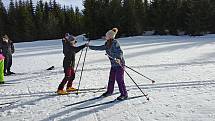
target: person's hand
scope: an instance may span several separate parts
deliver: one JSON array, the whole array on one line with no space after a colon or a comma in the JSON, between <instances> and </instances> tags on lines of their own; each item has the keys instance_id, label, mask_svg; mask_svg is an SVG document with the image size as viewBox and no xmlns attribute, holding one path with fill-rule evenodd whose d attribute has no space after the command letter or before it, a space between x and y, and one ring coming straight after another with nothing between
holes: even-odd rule
<instances>
[{"instance_id":1,"label":"person's hand","mask_svg":"<svg viewBox=\"0 0 215 121\"><path fill-rule=\"evenodd\" d=\"M85 47L89 47L89 43L87 43L86 42Z\"/></svg>"},{"instance_id":2,"label":"person's hand","mask_svg":"<svg viewBox=\"0 0 215 121\"><path fill-rule=\"evenodd\" d=\"M115 62L119 64L121 63L120 59L115 59Z\"/></svg>"}]
</instances>

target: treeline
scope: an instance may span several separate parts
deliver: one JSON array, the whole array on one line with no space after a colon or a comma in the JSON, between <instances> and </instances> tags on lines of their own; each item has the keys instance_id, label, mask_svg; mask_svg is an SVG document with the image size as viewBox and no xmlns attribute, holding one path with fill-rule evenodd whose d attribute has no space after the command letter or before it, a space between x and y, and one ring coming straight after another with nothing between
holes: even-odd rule
<instances>
[{"instance_id":1,"label":"treeline","mask_svg":"<svg viewBox=\"0 0 215 121\"><path fill-rule=\"evenodd\" d=\"M69 32L75 34L83 33L82 32L83 24L82 20L83 16L78 8L75 8L75 10L71 7L67 7L65 6L61 7L55 0L48 2L43 2L42 0L38 1L36 5L34 6L32 2L32 0L28 0L24 1L20 0L18 2L14 2L14 0L10 0L10 4L9 5L8 10L6 10L2 3L2 1L0 0L0 35L7 34L8 34L10 38L16 42L48 39L53 39L60 38L65 34L63 33Z\"/></svg>"},{"instance_id":2,"label":"treeline","mask_svg":"<svg viewBox=\"0 0 215 121\"><path fill-rule=\"evenodd\" d=\"M203 35L207 33L215 33L215 0L84 0L83 4L85 9L81 11L77 8L62 6L54 0L49 2L42 2L42 0L38 1L36 5L34 6L31 0L24 1L20 0L17 2L10 0L10 4L7 11L1 0L0 1L0 35L7 34L14 40L17 42L21 41L25 41L61 38L67 31L76 35L83 33L87 33L90 38L98 38L104 35L107 30L113 27L119 27L119 36L125 36L142 35L146 31L150 31L154 30L156 34L162 35L167 34L177 35L180 33L191 35Z\"/></svg>"}]
</instances>

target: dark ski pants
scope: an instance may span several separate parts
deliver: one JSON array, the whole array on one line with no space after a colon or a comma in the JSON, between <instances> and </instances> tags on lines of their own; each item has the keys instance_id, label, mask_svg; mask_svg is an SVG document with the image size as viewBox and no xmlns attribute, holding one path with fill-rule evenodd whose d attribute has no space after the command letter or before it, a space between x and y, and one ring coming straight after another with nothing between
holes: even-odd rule
<instances>
[{"instance_id":1,"label":"dark ski pants","mask_svg":"<svg viewBox=\"0 0 215 121\"><path fill-rule=\"evenodd\" d=\"M126 96L128 95L127 92L124 81L124 70L121 66L117 66L115 67L111 67L109 78L108 86L107 91L109 94L112 94L114 90L114 87L115 81L116 79L119 89L119 90L121 94L121 96Z\"/></svg>"},{"instance_id":2,"label":"dark ski pants","mask_svg":"<svg viewBox=\"0 0 215 121\"><path fill-rule=\"evenodd\" d=\"M64 70L65 76L62 81L58 87L58 90L63 90L66 83L67 83L67 88L72 87L73 80L75 79L75 75L74 70L72 67L68 67L64 68Z\"/></svg>"},{"instance_id":3,"label":"dark ski pants","mask_svg":"<svg viewBox=\"0 0 215 121\"><path fill-rule=\"evenodd\" d=\"M4 73L8 73L10 72L10 69L12 65L12 55L7 55L5 56L4 67ZM6 72L6 71L7 71L8 72Z\"/></svg>"}]
</instances>

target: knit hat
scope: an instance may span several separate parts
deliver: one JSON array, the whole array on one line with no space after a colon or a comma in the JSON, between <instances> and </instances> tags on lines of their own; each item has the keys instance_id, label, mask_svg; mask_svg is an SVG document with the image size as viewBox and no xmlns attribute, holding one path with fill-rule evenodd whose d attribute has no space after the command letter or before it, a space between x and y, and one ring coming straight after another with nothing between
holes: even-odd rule
<instances>
[{"instance_id":1,"label":"knit hat","mask_svg":"<svg viewBox=\"0 0 215 121\"><path fill-rule=\"evenodd\" d=\"M107 40L110 39L114 39L118 31L118 29L117 28L113 28L113 29L108 31L106 34L106 38Z\"/></svg>"},{"instance_id":2,"label":"knit hat","mask_svg":"<svg viewBox=\"0 0 215 121\"><path fill-rule=\"evenodd\" d=\"M67 36L66 38L69 42L74 41L75 41L75 37L71 35Z\"/></svg>"},{"instance_id":3,"label":"knit hat","mask_svg":"<svg viewBox=\"0 0 215 121\"><path fill-rule=\"evenodd\" d=\"M3 38L8 39L10 38L6 35L4 35Z\"/></svg>"},{"instance_id":4,"label":"knit hat","mask_svg":"<svg viewBox=\"0 0 215 121\"><path fill-rule=\"evenodd\" d=\"M70 36L70 33L65 33L65 37Z\"/></svg>"},{"instance_id":5,"label":"knit hat","mask_svg":"<svg viewBox=\"0 0 215 121\"><path fill-rule=\"evenodd\" d=\"M77 41L75 37L76 36L70 35L66 37L65 37L70 44L72 42L77 43Z\"/></svg>"},{"instance_id":6,"label":"knit hat","mask_svg":"<svg viewBox=\"0 0 215 121\"><path fill-rule=\"evenodd\" d=\"M9 39L10 38L6 35L5 35L2 37L3 41L4 41L8 43Z\"/></svg>"}]
</instances>

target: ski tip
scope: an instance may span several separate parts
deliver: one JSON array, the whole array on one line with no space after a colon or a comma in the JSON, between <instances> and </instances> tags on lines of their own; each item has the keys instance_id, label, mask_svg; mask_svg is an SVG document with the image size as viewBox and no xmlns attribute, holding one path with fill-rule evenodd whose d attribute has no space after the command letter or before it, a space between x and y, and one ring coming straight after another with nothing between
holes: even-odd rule
<instances>
[{"instance_id":1,"label":"ski tip","mask_svg":"<svg viewBox=\"0 0 215 121\"><path fill-rule=\"evenodd\" d=\"M152 82L153 83L155 83L154 79Z\"/></svg>"},{"instance_id":2,"label":"ski tip","mask_svg":"<svg viewBox=\"0 0 215 121\"><path fill-rule=\"evenodd\" d=\"M147 96L147 101L149 101L149 98Z\"/></svg>"}]
</instances>

